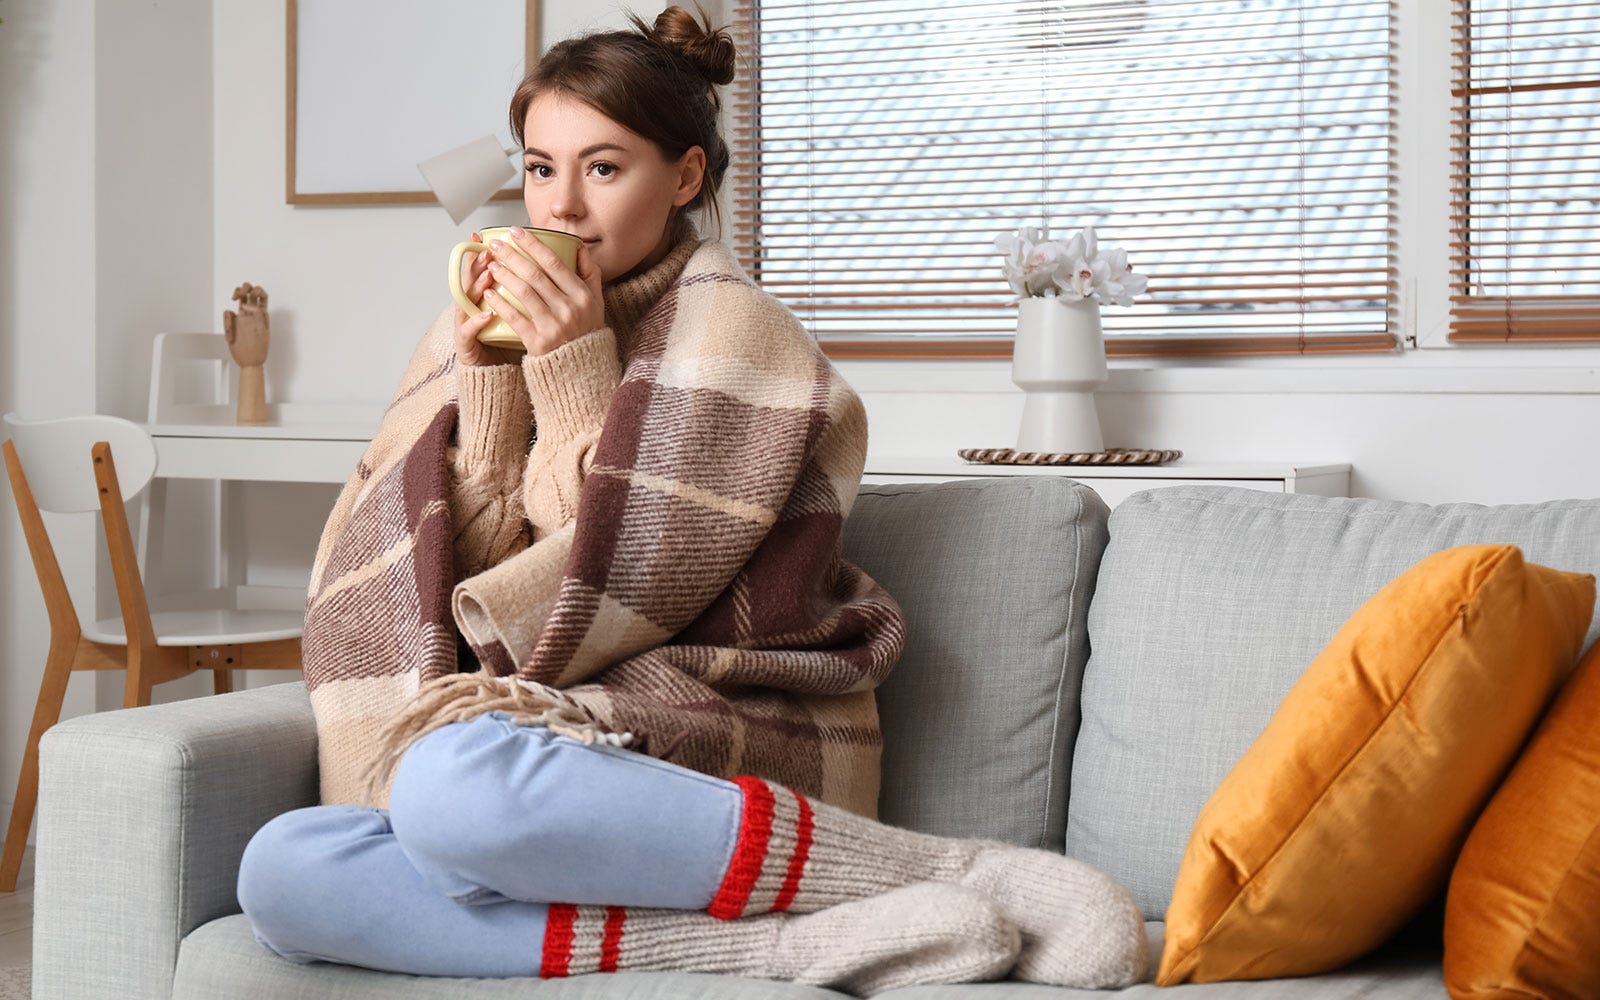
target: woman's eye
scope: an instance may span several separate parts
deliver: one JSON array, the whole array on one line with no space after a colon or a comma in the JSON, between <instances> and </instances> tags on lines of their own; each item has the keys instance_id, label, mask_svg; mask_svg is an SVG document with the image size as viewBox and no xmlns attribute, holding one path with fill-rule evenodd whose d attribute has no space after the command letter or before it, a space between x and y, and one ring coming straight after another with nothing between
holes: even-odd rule
<instances>
[{"instance_id":1,"label":"woman's eye","mask_svg":"<svg viewBox=\"0 0 1600 1000\"><path fill-rule=\"evenodd\" d=\"M535 164L530 164L526 167L527 171L541 178L549 178L551 169L547 164Z\"/></svg>"},{"instance_id":2,"label":"woman's eye","mask_svg":"<svg viewBox=\"0 0 1600 1000\"><path fill-rule=\"evenodd\" d=\"M591 169L596 172L599 177L608 177L614 175L617 169L614 165L607 163L595 163Z\"/></svg>"}]
</instances>

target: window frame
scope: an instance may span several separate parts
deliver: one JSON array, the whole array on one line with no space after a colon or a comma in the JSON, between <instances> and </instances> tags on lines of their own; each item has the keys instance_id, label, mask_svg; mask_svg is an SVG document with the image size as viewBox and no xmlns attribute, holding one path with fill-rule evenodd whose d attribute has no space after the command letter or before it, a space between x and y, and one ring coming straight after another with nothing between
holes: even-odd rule
<instances>
[{"instance_id":1,"label":"window frame","mask_svg":"<svg viewBox=\"0 0 1600 1000\"><path fill-rule=\"evenodd\" d=\"M1396 128L1391 153L1395 161L1395 266L1397 274L1394 309L1395 351L1362 351L1369 359L1393 358L1411 352L1505 350L1507 346L1536 350L1596 350L1596 342L1520 342L1510 344L1450 341L1451 142L1454 105L1452 94L1452 4L1438 0L1389 0L1394 23ZM949 340L887 337L882 340L823 341L825 353L838 360L969 361L1009 360L1010 340ZM1322 358L1342 352L1242 352L1236 349L1171 351L1153 355L1108 341L1107 356L1167 359L1176 363L1244 358ZM736 159L728 178L725 218L731 223L750 192L749 178L741 173ZM743 65L733 87L748 83L749 66ZM732 21L734 0L723 0L724 19Z\"/></svg>"}]
</instances>

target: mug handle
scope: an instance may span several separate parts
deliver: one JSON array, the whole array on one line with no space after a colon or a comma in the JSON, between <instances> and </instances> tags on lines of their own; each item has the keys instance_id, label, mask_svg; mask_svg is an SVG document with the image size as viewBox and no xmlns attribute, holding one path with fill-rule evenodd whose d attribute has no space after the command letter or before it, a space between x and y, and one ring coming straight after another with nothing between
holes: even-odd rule
<instances>
[{"instance_id":1,"label":"mug handle","mask_svg":"<svg viewBox=\"0 0 1600 1000\"><path fill-rule=\"evenodd\" d=\"M469 251L486 252L488 248L484 243L468 241L456 244L452 250L449 263L449 284L452 296L457 304L470 318L484 311L483 307L468 298L461 284L460 276L461 264L465 253Z\"/></svg>"}]
</instances>

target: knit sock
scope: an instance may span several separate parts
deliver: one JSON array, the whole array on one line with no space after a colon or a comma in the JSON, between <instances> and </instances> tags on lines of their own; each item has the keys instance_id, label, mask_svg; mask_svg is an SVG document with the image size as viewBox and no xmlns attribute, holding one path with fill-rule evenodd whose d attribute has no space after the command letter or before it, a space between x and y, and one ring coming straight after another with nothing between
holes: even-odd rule
<instances>
[{"instance_id":1,"label":"knit sock","mask_svg":"<svg viewBox=\"0 0 1600 1000\"><path fill-rule=\"evenodd\" d=\"M992 902L974 889L925 882L804 915L773 913L729 921L692 911L562 904L549 905L540 974L546 978L630 969L637 970L727 973L838 988L863 996L903 986L999 979L1012 967L1018 953L1019 933Z\"/></svg>"},{"instance_id":2,"label":"knit sock","mask_svg":"<svg viewBox=\"0 0 1600 1000\"><path fill-rule=\"evenodd\" d=\"M1142 916L1131 895L1112 878L1082 862L1052 852L983 841L946 838L894 828L808 798L782 786L756 778L734 778L745 796L739 834L726 874L707 911L723 920L767 912L814 912L916 882L929 881L960 884L979 890L996 902L1021 933L1021 952L1012 976L1028 981L1084 988L1113 988L1139 982L1148 975L1148 947Z\"/></svg>"}]
</instances>

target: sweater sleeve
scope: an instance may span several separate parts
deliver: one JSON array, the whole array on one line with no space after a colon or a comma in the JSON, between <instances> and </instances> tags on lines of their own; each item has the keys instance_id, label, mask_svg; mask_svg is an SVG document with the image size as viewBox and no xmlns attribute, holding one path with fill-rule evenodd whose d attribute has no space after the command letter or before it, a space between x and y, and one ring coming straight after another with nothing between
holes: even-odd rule
<instances>
[{"instance_id":1,"label":"sweater sleeve","mask_svg":"<svg viewBox=\"0 0 1600 1000\"><path fill-rule=\"evenodd\" d=\"M473 575L529 546L521 489L531 434L531 403L516 366L510 365L456 366L459 396L458 443L452 460L453 478L451 496L457 578Z\"/></svg>"},{"instance_id":2,"label":"sweater sleeve","mask_svg":"<svg viewBox=\"0 0 1600 1000\"><path fill-rule=\"evenodd\" d=\"M523 365L538 431L529 457L524 502L536 538L554 533L576 518L582 482L591 465L608 407L622 376L613 329L604 326L543 355L525 357Z\"/></svg>"}]
</instances>

